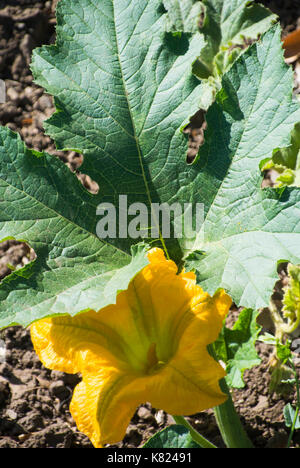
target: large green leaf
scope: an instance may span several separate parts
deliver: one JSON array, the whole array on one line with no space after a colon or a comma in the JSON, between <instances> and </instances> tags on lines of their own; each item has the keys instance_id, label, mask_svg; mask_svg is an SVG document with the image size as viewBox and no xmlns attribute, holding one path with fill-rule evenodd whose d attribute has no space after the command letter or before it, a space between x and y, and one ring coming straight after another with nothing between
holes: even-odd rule
<instances>
[{"instance_id":1,"label":"large green leaf","mask_svg":"<svg viewBox=\"0 0 300 468\"><path fill-rule=\"evenodd\" d=\"M180 129L198 109L202 86L192 73L192 65L204 43L200 34L176 36L165 32L169 16L163 13L160 0L142 0L137 3L132 0L100 0L102 2L63 0L58 5L57 45L36 49L33 55L32 68L36 81L55 97L57 111L45 124L46 131L55 141L59 149L76 149L86 156L80 170L90 175L100 186L98 200L119 206L119 195L126 195L128 204L139 202L144 204L193 200L190 189L198 171L186 167L187 140ZM177 259L181 257L181 247L173 239L169 244L169 250ZM118 246L128 251L133 241L129 238L116 240Z\"/></svg>"},{"instance_id":2,"label":"large green leaf","mask_svg":"<svg viewBox=\"0 0 300 468\"><path fill-rule=\"evenodd\" d=\"M192 438L188 429L183 426L174 424L169 426L161 431L158 432L153 436L144 444L143 448L201 448Z\"/></svg>"},{"instance_id":3,"label":"large green leaf","mask_svg":"<svg viewBox=\"0 0 300 468\"><path fill-rule=\"evenodd\" d=\"M43 316L58 313L77 313L90 307L98 308L115 299L116 294L145 263L143 246L132 256L131 247L142 239L122 238L100 240L96 235L97 216L96 209L100 202L112 202L118 210L119 195L126 195L128 204L139 202L149 207L151 203L203 203L205 221L193 242L186 237L157 240L156 245L165 245L169 256L179 263L188 253L187 268L194 268L202 285L212 293L219 286L225 287L236 302L253 308L267 303L276 277L276 262L284 258L298 264L300 256L299 230L300 194L298 189L288 189L281 196L273 190L261 190L260 161L270 157L274 148L289 145L289 134L300 116L299 106L291 100L292 72L285 66L282 54L279 27L270 30L259 43L248 49L225 77L217 101L207 114L208 128L199 158L191 166L186 163L187 140L182 130L199 106L204 87L193 74L192 66L204 42L200 33L175 35L166 32L168 16L161 7L161 0L100 0L61 0L58 5L57 44L35 50L32 66L36 81L55 97L57 111L46 124L46 130L54 139L59 149L74 149L85 154L81 171L91 176L101 187L97 195L88 194L62 164L50 156L26 150L22 142L7 129L1 129L0 214L0 237L11 237L28 242L37 253L37 260L24 270L16 272L1 284L1 326L17 323L27 324ZM144 239L155 246L154 239Z\"/></svg>"},{"instance_id":4,"label":"large green leaf","mask_svg":"<svg viewBox=\"0 0 300 468\"><path fill-rule=\"evenodd\" d=\"M131 278L148 263L145 257L146 245L134 246L130 255L97 238L95 230L97 204L95 198L85 190L68 168L57 159L52 156L28 150L18 136L6 128L0 128L0 211L1 215L0 232L1 239L11 236L18 240L29 241L38 258L24 269L16 271L1 283L0 294L0 327L16 324L27 325L38 318L58 313L66 313L74 314L88 308L98 309L114 302L118 291L126 289Z\"/></svg>"},{"instance_id":5,"label":"large green leaf","mask_svg":"<svg viewBox=\"0 0 300 468\"><path fill-rule=\"evenodd\" d=\"M206 218L194 247L195 251L188 256L186 264L188 268L196 270L199 283L210 292L221 286L228 290L237 304L256 309L267 305L277 278L277 261L289 260L293 263L299 263L300 253L300 190L296 188L286 188L283 192L272 189L261 189L262 177L257 168L271 148L287 146L282 142L289 142L288 134L293 128L293 122L299 121L299 104L292 100L292 70L286 67L283 60L278 27L267 32L260 43L249 48L223 78L222 88L217 97L217 101L210 109L207 114L208 129L205 135L206 144L201 147L197 163L207 177L204 186L199 186L199 191L205 191ZM215 191L206 188L213 182ZM206 195L213 195L210 199Z\"/></svg>"}]
</instances>

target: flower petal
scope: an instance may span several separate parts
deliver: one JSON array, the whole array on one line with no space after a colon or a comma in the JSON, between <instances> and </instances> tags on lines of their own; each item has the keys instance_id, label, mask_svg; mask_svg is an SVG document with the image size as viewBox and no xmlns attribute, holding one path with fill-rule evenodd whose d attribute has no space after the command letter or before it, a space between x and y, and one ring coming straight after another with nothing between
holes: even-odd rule
<instances>
[{"instance_id":1,"label":"flower petal","mask_svg":"<svg viewBox=\"0 0 300 468\"><path fill-rule=\"evenodd\" d=\"M184 349L188 345L187 340L188 340L192 343L204 343L207 345L216 341L222 328L223 322L232 304L232 299L226 293L224 290L220 289L215 293L213 297L207 295L205 299L199 301L196 295L192 305L192 309L196 319L191 324L190 328L181 341L181 345Z\"/></svg>"},{"instance_id":2,"label":"flower petal","mask_svg":"<svg viewBox=\"0 0 300 468\"><path fill-rule=\"evenodd\" d=\"M70 409L79 430L86 434L91 440L95 447L100 447L107 443L114 443L123 439L128 425L138 405L144 401L145 389L143 379L138 379L138 375L129 368L126 362L117 359L115 355L119 357L117 345L111 340L111 336L103 336L106 330L102 330L102 323L98 321L99 314L92 311L74 317L67 316L41 320L31 325L31 335L35 349L44 365L49 368L70 373L82 372L83 381L75 387ZM109 344L114 348L114 355L109 350Z\"/></svg>"},{"instance_id":3,"label":"flower petal","mask_svg":"<svg viewBox=\"0 0 300 468\"><path fill-rule=\"evenodd\" d=\"M212 298L195 285L191 283L187 285L191 293L193 318L183 328L176 353L172 360L157 374L153 376L149 388L149 401L156 407L164 409L166 412L177 415L190 415L223 403L228 397L222 393L219 384L219 380L224 377L226 373L219 363L210 356L207 350L207 345L214 342L217 338L221 330L223 321L227 314L232 303L231 298L221 289ZM186 316L191 314L187 312Z\"/></svg>"},{"instance_id":4,"label":"flower petal","mask_svg":"<svg viewBox=\"0 0 300 468\"><path fill-rule=\"evenodd\" d=\"M36 352L43 363L47 368L58 370L69 373L88 372L97 371L100 365L106 365L107 362L112 367L118 367L123 364L125 368L127 363L121 360L124 356L121 337L98 321L98 316L96 312L92 311L74 317L66 316L39 320L31 325L31 338Z\"/></svg>"},{"instance_id":5,"label":"flower petal","mask_svg":"<svg viewBox=\"0 0 300 468\"><path fill-rule=\"evenodd\" d=\"M75 389L70 407L71 413L77 425L78 429L89 437L95 447L101 447L106 444L112 444L118 442L124 438L126 430L137 407L144 402L145 389L144 385L145 383L143 378L139 378L135 380L130 376L116 372L112 369L107 368L102 370L97 374L91 374L85 375L83 380Z\"/></svg>"},{"instance_id":6,"label":"flower petal","mask_svg":"<svg viewBox=\"0 0 300 468\"><path fill-rule=\"evenodd\" d=\"M184 357L178 354L158 373L149 378L147 388L147 395L148 399L154 407L164 409L168 414L179 415L191 415L215 406L219 405L225 401L227 397L220 389L219 384L219 380L226 375L223 368L210 356L205 348L194 347L193 352Z\"/></svg>"},{"instance_id":7,"label":"flower petal","mask_svg":"<svg viewBox=\"0 0 300 468\"><path fill-rule=\"evenodd\" d=\"M206 295L204 302L202 295L194 294L193 318L184 329L175 355L172 359L159 374L159 376L153 376L150 402L154 405L172 414L183 415L189 415L218 405L224 402L227 397L220 391L219 380L226 375L224 369L208 354L207 345L215 341L220 333L223 321L232 303L231 299L223 290L219 290L213 297ZM196 285L191 285L191 289L196 289Z\"/></svg>"},{"instance_id":8,"label":"flower petal","mask_svg":"<svg viewBox=\"0 0 300 468\"><path fill-rule=\"evenodd\" d=\"M167 360L175 351L181 335L185 328L194 317L192 309L196 298L198 302L204 302L211 297L201 289L196 283L196 278L194 273L185 273L177 274L177 267L174 262L166 259L161 249L152 249L148 255L150 262L131 282L126 293L128 300L128 304L134 316L141 318L139 324L141 333L147 340L147 348L152 343L156 343L158 354L162 360Z\"/></svg>"}]
</instances>

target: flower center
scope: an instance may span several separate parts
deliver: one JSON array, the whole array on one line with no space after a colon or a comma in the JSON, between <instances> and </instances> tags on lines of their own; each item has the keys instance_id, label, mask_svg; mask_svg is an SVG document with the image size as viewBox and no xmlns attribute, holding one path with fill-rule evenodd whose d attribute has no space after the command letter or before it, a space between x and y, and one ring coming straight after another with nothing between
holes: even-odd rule
<instances>
[{"instance_id":1,"label":"flower center","mask_svg":"<svg viewBox=\"0 0 300 468\"><path fill-rule=\"evenodd\" d=\"M158 356L157 355L156 343L151 343L148 350L147 355L146 374L151 374L156 372L162 368L166 363L163 361L159 360Z\"/></svg>"}]
</instances>

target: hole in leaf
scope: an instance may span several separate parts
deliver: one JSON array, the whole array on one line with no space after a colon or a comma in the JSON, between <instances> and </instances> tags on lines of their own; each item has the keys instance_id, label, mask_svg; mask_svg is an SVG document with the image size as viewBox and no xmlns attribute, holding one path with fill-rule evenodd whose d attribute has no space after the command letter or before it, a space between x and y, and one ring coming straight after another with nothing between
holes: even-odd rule
<instances>
[{"instance_id":1,"label":"hole in leaf","mask_svg":"<svg viewBox=\"0 0 300 468\"><path fill-rule=\"evenodd\" d=\"M88 176L88 175L80 173L79 171L76 171L76 174L78 178L86 189L91 193L95 195L98 194L99 190L99 185Z\"/></svg>"},{"instance_id":2,"label":"hole in leaf","mask_svg":"<svg viewBox=\"0 0 300 468\"><path fill-rule=\"evenodd\" d=\"M271 298L272 303L274 304L279 311L281 311L283 306L283 300L285 289L288 285L288 261L283 261L278 263L277 269L278 277L279 277L274 286L273 292ZM275 326L271 316L270 310L267 306L261 310L257 321L259 325L263 327L263 331L274 334L275 332Z\"/></svg>"},{"instance_id":3,"label":"hole in leaf","mask_svg":"<svg viewBox=\"0 0 300 468\"><path fill-rule=\"evenodd\" d=\"M206 10L205 12L204 4L202 7L202 11L199 16L198 23L198 28L201 30L203 28L205 20L206 14Z\"/></svg>"},{"instance_id":4,"label":"hole in leaf","mask_svg":"<svg viewBox=\"0 0 300 468\"><path fill-rule=\"evenodd\" d=\"M186 159L187 164L192 164L196 157L198 153L200 146L202 146L205 140L204 138L204 134L207 124L205 119L206 113L204 110L198 110L190 119L190 123L184 128L184 133L188 134L189 143L188 144L187 158Z\"/></svg>"},{"instance_id":5,"label":"hole in leaf","mask_svg":"<svg viewBox=\"0 0 300 468\"><path fill-rule=\"evenodd\" d=\"M229 53L237 49L245 50L260 39L261 35L259 34L256 39L249 38L243 37L240 43L235 43L231 45L228 49L228 51Z\"/></svg>"},{"instance_id":6,"label":"hole in leaf","mask_svg":"<svg viewBox=\"0 0 300 468\"><path fill-rule=\"evenodd\" d=\"M270 170L263 171L264 175L264 177L262 183L261 188L271 187L275 187L277 179L278 178L280 174L276 171L274 169L270 169Z\"/></svg>"},{"instance_id":7,"label":"hole in leaf","mask_svg":"<svg viewBox=\"0 0 300 468\"><path fill-rule=\"evenodd\" d=\"M90 176L87 175L80 172L79 169L82 164L84 159L83 155L73 151L67 153L59 152L58 157L66 164L67 164L71 171L76 173L77 177L85 188L91 193L95 195L99 193L99 187L98 183L92 180Z\"/></svg>"},{"instance_id":8,"label":"hole in leaf","mask_svg":"<svg viewBox=\"0 0 300 468\"><path fill-rule=\"evenodd\" d=\"M86 189L93 194L97 194L99 190L99 185L88 176L82 173L77 169L83 164L83 156L75 151L65 151L56 149L55 143L50 136L45 134L44 127L44 123L47 118L51 117L55 111L54 98L46 93L36 85L32 90L27 92L28 96L26 94L26 89L24 92L28 102L34 108L31 118L25 119L23 117L21 121L9 126L13 131L19 131L21 136L28 148L41 152L45 151L50 154L57 157L69 167L71 171L75 173ZM57 107L61 107L61 104L57 101Z\"/></svg>"},{"instance_id":9,"label":"hole in leaf","mask_svg":"<svg viewBox=\"0 0 300 468\"><path fill-rule=\"evenodd\" d=\"M12 273L17 270L21 269L35 259L36 255L34 251L27 243L14 240L7 240L0 243L0 281L4 278Z\"/></svg>"},{"instance_id":10,"label":"hole in leaf","mask_svg":"<svg viewBox=\"0 0 300 468\"><path fill-rule=\"evenodd\" d=\"M158 7L157 12L158 10L158 13L164 14L168 13L168 12L163 3L162 1L161 3Z\"/></svg>"},{"instance_id":11,"label":"hole in leaf","mask_svg":"<svg viewBox=\"0 0 300 468\"><path fill-rule=\"evenodd\" d=\"M179 56L184 55L186 54L188 50L190 45L189 43L189 39L190 35L186 33L180 33L182 32L176 33L177 32L173 33L169 32L165 34L165 38L164 42L165 48L169 50L172 54Z\"/></svg>"}]
</instances>

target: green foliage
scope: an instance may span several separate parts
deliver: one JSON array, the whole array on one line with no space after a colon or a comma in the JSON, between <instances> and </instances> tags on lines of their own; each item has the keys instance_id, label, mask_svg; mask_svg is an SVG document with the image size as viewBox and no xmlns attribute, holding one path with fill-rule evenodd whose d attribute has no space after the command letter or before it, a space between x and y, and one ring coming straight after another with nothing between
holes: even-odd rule
<instances>
[{"instance_id":1,"label":"green foliage","mask_svg":"<svg viewBox=\"0 0 300 468\"><path fill-rule=\"evenodd\" d=\"M6 238L14 235L14 239L28 241L37 254L37 259L22 269L15 271L2 281L0 291L0 328L15 324L27 325L42 317L59 313L69 313L73 315L88 308L98 309L115 301L117 292L127 288L129 282L147 263L145 256L147 245L135 245L129 254L97 238L95 231L97 199L85 190L76 177L58 158L28 150L19 137L7 128L0 128L0 155L1 159L0 176L0 200L1 212L0 236Z\"/></svg>"},{"instance_id":2,"label":"green foliage","mask_svg":"<svg viewBox=\"0 0 300 468\"><path fill-rule=\"evenodd\" d=\"M192 75L191 66L196 57L201 40L196 34L193 39L164 37L165 16L158 12L159 1L148 2L118 1L104 0L97 6L86 0L74 1L62 0L57 7L57 45L39 49L34 52L32 67L37 82L55 97L57 111L46 124L46 130L54 139L58 148L76 149L85 155L81 171L90 175L101 187L98 195L90 195L62 163L49 155L27 150L19 138L6 128L0 129L0 153L2 161L0 171L0 239L13 238L28 242L37 254L37 261L9 277L1 284L0 327L16 324L27 325L38 318L59 313L75 314L90 308L98 308L115 301L116 292L127 287L129 281L148 262L144 259L146 247L131 251L132 244L141 240L123 239L102 241L96 236L97 207L100 202L110 202L118 207L118 194L127 195L129 203L142 202L149 206L150 202L169 201L180 190L184 199L189 200L189 186L196 174L190 174L185 163L186 139L179 129L190 112L196 112L199 83ZM175 259L183 256L176 240L169 248ZM28 278L19 278L26 269ZM125 20L126 28L120 28Z\"/></svg>"},{"instance_id":3,"label":"green foliage","mask_svg":"<svg viewBox=\"0 0 300 468\"><path fill-rule=\"evenodd\" d=\"M244 371L260 364L261 360L256 352L255 345L260 329L256 322L258 313L250 309L244 309L240 312L237 320L231 329L224 326L218 339L214 344L215 351L218 359L222 360L226 365L227 374L226 379L228 386L236 388L243 388L245 385L243 379Z\"/></svg>"},{"instance_id":4,"label":"green foliage","mask_svg":"<svg viewBox=\"0 0 300 468\"><path fill-rule=\"evenodd\" d=\"M276 346L279 341L275 336L269 333L265 332L264 334L259 336L258 341L262 342L269 345L273 345Z\"/></svg>"},{"instance_id":5,"label":"green foliage","mask_svg":"<svg viewBox=\"0 0 300 468\"><path fill-rule=\"evenodd\" d=\"M206 176L199 188L206 211L205 220L194 246L193 251L186 259L186 268L196 270L198 281L206 291L213 292L220 286L228 290L236 304L255 309L267 306L277 277L277 262L285 260L297 263L300 257L299 224L300 191L296 188L286 188L283 192L272 189L261 189L262 176L257 169L261 161L266 159L266 153L272 153L274 147L285 146L277 141L289 141L287 126L291 132L295 124L290 125L291 121L299 121L299 105L292 100L291 92L292 84L292 70L286 67L283 60L280 38L280 30L276 27L267 32L259 43L249 48L231 68L223 78L221 91L217 94L217 102L212 105L206 116L208 128L205 134L205 143L200 149L199 156L193 167L199 167L201 174Z\"/></svg>"},{"instance_id":6,"label":"green foliage","mask_svg":"<svg viewBox=\"0 0 300 468\"><path fill-rule=\"evenodd\" d=\"M291 186L300 187L300 125L298 122L295 126L291 135L291 143L288 147L280 149L274 150L273 156L267 161L263 164L262 170L266 170L273 169L279 173L274 186L280 187Z\"/></svg>"},{"instance_id":7,"label":"green foliage","mask_svg":"<svg viewBox=\"0 0 300 468\"><path fill-rule=\"evenodd\" d=\"M284 364L288 361L288 360L292 358L292 355L290 347L291 343L288 339L286 343L281 343L280 340L273 335L272 335L268 333L264 333L266 334L258 336L258 341L262 342L269 345L273 345L274 346L276 351L276 355L283 365Z\"/></svg>"},{"instance_id":8,"label":"green foliage","mask_svg":"<svg viewBox=\"0 0 300 468\"><path fill-rule=\"evenodd\" d=\"M205 42L199 33L177 37L165 32L168 16L161 11L161 0L142 0L137 3L132 0L102 0L97 7L88 0L62 0L58 5L57 45L36 49L33 54L32 69L36 82L55 97L57 111L45 124L46 131L55 141L58 149L74 149L84 154L84 162L80 169L99 184L100 190L96 201L111 203L119 209L119 195L126 195L128 204L143 203L150 209L150 203L188 202L192 199L191 188L197 178L197 171L187 167L185 159L187 140L181 128L198 109L202 86L192 73L192 65ZM173 239L167 244L170 255L177 260L181 259L186 238L179 246L179 240ZM128 251L134 240L127 237L116 239L117 248Z\"/></svg>"},{"instance_id":9,"label":"green foliage","mask_svg":"<svg viewBox=\"0 0 300 468\"><path fill-rule=\"evenodd\" d=\"M213 94L220 88L221 84L220 78L232 65L247 47L262 34L268 30L272 24L276 22L277 17L264 7L249 0L232 0L225 2L222 0L203 0L205 11L203 24L201 31L205 38L205 46L201 51L198 59L194 66L194 71L197 76L203 80L207 80L207 91Z\"/></svg>"},{"instance_id":10,"label":"green foliage","mask_svg":"<svg viewBox=\"0 0 300 468\"><path fill-rule=\"evenodd\" d=\"M294 324L294 329L296 329L300 323L300 265L294 265L290 264L288 267L289 281L289 285L286 289L284 294L283 303L283 314L290 322Z\"/></svg>"},{"instance_id":11,"label":"green foliage","mask_svg":"<svg viewBox=\"0 0 300 468\"><path fill-rule=\"evenodd\" d=\"M269 387L270 394L276 393L287 397L294 389L295 380L293 377L293 370L290 366L292 357L290 346L291 342L287 340L286 343L282 343L279 338L268 333L258 336L258 341L274 346L274 351L269 361L269 370L271 375Z\"/></svg>"},{"instance_id":12,"label":"green foliage","mask_svg":"<svg viewBox=\"0 0 300 468\"><path fill-rule=\"evenodd\" d=\"M289 341L288 341L284 344L278 342L276 347L277 355L281 362L284 364L290 359L292 358L292 355L290 347L291 342Z\"/></svg>"},{"instance_id":13,"label":"green foliage","mask_svg":"<svg viewBox=\"0 0 300 468\"><path fill-rule=\"evenodd\" d=\"M237 304L255 309L267 305L276 277L277 262L283 259L298 264L300 257L299 227L300 193L297 188L288 188L282 194L272 190L261 190L262 177L258 164L272 156L273 149L289 145L289 134L300 119L299 105L291 99L292 71L284 64L279 26L270 29L259 42L244 52L225 75L216 101L208 111L205 142L195 162L189 166L186 162L187 139L183 130L198 109L205 93L205 85L193 75L193 65L205 45L204 36L198 32L175 35L167 32L170 16L162 11L160 0L103 0L96 5L87 0L60 0L57 10L57 44L36 49L33 56L32 68L36 82L54 96L57 111L45 124L46 131L55 141L57 148L75 150L85 155L81 171L97 182L100 188L98 195L90 195L61 162L49 155L26 149L21 140L7 128L0 128L0 239L12 238L28 242L35 250L38 258L23 269L12 273L0 286L0 325L5 326L18 323L26 325L39 318L60 313L76 314L91 307L98 309L115 300L116 295L144 265L147 245L165 245L170 257L190 270L195 269L200 284L212 294L219 287L225 288ZM127 195L128 204L143 203L150 209L151 203L204 204L204 223L195 238L145 239L146 245L135 247L142 239L121 238L102 240L96 236L97 207L100 202L112 203L118 212L119 195ZM228 11L228 23L221 27L221 36L229 40L227 26L232 21L233 38L240 37L241 27L256 37L259 32L247 15L255 6L247 7L244 1L234 12ZM274 19L267 13L260 24L266 28ZM210 2L221 16L220 2ZM245 21L236 15L245 8ZM206 24L206 43L211 28ZM213 37L211 47L217 50Z\"/></svg>"},{"instance_id":14,"label":"green foliage","mask_svg":"<svg viewBox=\"0 0 300 468\"><path fill-rule=\"evenodd\" d=\"M201 17L204 12L203 4L198 0L163 0L164 6L168 12L166 26L167 31L174 33L196 33L199 29Z\"/></svg>"},{"instance_id":15,"label":"green foliage","mask_svg":"<svg viewBox=\"0 0 300 468\"><path fill-rule=\"evenodd\" d=\"M183 426L179 425L171 425L166 428L159 432L158 432L153 436L144 444L143 448L201 448L192 438L188 429Z\"/></svg>"},{"instance_id":16,"label":"green foliage","mask_svg":"<svg viewBox=\"0 0 300 468\"><path fill-rule=\"evenodd\" d=\"M296 410L289 402L284 408L284 413L285 425L288 427L292 427L294 424L294 429L300 429L300 416L297 411L297 416L296 414Z\"/></svg>"},{"instance_id":17,"label":"green foliage","mask_svg":"<svg viewBox=\"0 0 300 468\"><path fill-rule=\"evenodd\" d=\"M264 7L249 0L231 0L227 2L220 0L164 0L164 5L167 11L167 30L176 33L188 32L193 33L200 30L204 38L205 46L199 49L199 55L193 66L193 73L203 81L203 91L200 103L200 108L207 109L215 99L216 92L221 88L221 78L247 47L265 32L277 21L277 17Z\"/></svg>"},{"instance_id":18,"label":"green foliage","mask_svg":"<svg viewBox=\"0 0 300 468\"><path fill-rule=\"evenodd\" d=\"M260 5L248 0L231 0L229 3L222 0L203 0L206 10L204 23L201 29L205 37L207 44L201 54L200 61L202 58L208 68L210 68L212 75L216 71L222 74L226 71L226 68L219 68L216 63L225 61L219 59L217 55L227 52L228 56L227 62L230 62L229 55L236 48L243 49L247 45L246 41L250 39L255 40L263 33L270 28L273 23L277 21L277 17L271 11ZM215 71L213 66L218 67Z\"/></svg>"}]
</instances>

